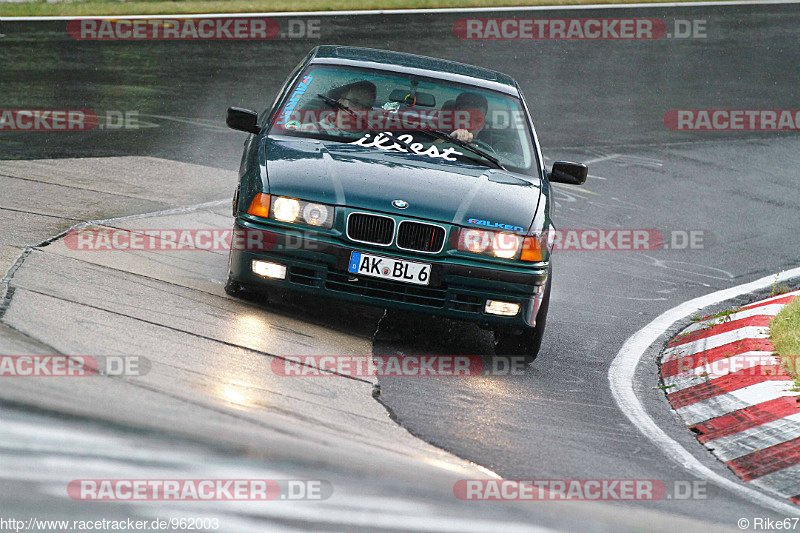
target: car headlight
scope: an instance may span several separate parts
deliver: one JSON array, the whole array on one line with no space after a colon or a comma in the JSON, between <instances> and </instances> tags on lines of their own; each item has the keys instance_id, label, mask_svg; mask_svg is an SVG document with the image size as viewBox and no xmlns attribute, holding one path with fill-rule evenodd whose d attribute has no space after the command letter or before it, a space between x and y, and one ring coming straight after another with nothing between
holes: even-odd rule
<instances>
[{"instance_id":1,"label":"car headlight","mask_svg":"<svg viewBox=\"0 0 800 533\"><path fill-rule=\"evenodd\" d=\"M295 199L283 197L276 197L272 206L272 214L274 219L284 222L296 222L300 211L300 203Z\"/></svg>"},{"instance_id":2,"label":"car headlight","mask_svg":"<svg viewBox=\"0 0 800 533\"><path fill-rule=\"evenodd\" d=\"M490 255L500 258L507 259L513 259L518 257L522 239L519 235L506 232L498 232L468 228L462 228L459 232L457 248L460 251Z\"/></svg>"},{"instance_id":3,"label":"car headlight","mask_svg":"<svg viewBox=\"0 0 800 533\"><path fill-rule=\"evenodd\" d=\"M322 204L286 197L277 196L271 197L267 194L258 193L252 202L247 212L252 215L274 219L282 222L306 224L312 226L328 229L332 227L334 219L334 207L326 204Z\"/></svg>"},{"instance_id":4,"label":"car headlight","mask_svg":"<svg viewBox=\"0 0 800 533\"><path fill-rule=\"evenodd\" d=\"M457 250L475 253L483 253L487 251L491 245L492 239L491 232L474 229L461 229L459 235Z\"/></svg>"},{"instance_id":5,"label":"car headlight","mask_svg":"<svg viewBox=\"0 0 800 533\"><path fill-rule=\"evenodd\" d=\"M328 229L332 227L334 218L334 210L333 206L285 197L274 197L271 208L271 214L272 218L284 222L306 224L312 226Z\"/></svg>"},{"instance_id":6,"label":"car headlight","mask_svg":"<svg viewBox=\"0 0 800 533\"><path fill-rule=\"evenodd\" d=\"M328 227L332 224L333 218L332 209L330 206L307 202L302 209L302 217L305 222L313 226Z\"/></svg>"},{"instance_id":7,"label":"car headlight","mask_svg":"<svg viewBox=\"0 0 800 533\"><path fill-rule=\"evenodd\" d=\"M516 256L520 245L520 238L515 234L503 232L496 232L493 237L492 244L492 252L495 256L506 259L511 259Z\"/></svg>"}]
</instances>

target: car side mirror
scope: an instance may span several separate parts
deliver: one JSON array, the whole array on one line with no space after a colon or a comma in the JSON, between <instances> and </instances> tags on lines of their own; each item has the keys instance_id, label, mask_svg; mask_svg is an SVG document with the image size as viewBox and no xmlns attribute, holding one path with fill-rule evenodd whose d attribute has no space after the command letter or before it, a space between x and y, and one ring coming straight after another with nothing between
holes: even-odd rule
<instances>
[{"instance_id":1,"label":"car side mirror","mask_svg":"<svg viewBox=\"0 0 800 533\"><path fill-rule=\"evenodd\" d=\"M550 181L575 185L580 185L585 183L588 173L588 168L585 164L561 161L558 161L553 164L552 170L548 176Z\"/></svg>"},{"instance_id":2,"label":"car side mirror","mask_svg":"<svg viewBox=\"0 0 800 533\"><path fill-rule=\"evenodd\" d=\"M257 113L251 110L234 107L229 107L227 111L226 122L227 126L235 130L237 130L256 134L261 130L257 123L258 119Z\"/></svg>"}]
</instances>

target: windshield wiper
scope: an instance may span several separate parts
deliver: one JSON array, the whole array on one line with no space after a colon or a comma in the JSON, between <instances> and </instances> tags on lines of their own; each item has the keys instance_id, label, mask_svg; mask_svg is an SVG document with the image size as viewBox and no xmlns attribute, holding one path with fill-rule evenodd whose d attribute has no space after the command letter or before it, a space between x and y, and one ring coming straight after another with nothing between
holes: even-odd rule
<instances>
[{"instance_id":1,"label":"windshield wiper","mask_svg":"<svg viewBox=\"0 0 800 533\"><path fill-rule=\"evenodd\" d=\"M442 131L436 130L419 130L441 140L454 143L484 158L493 164L498 168L503 170L507 170L500 162L498 159L483 150Z\"/></svg>"},{"instance_id":2,"label":"windshield wiper","mask_svg":"<svg viewBox=\"0 0 800 533\"><path fill-rule=\"evenodd\" d=\"M342 110L357 118L357 114L356 111L334 99L322 94L318 93L317 96L327 103L335 108ZM402 147L410 153L414 153L409 144L401 140L396 136L387 132L381 132L371 127L367 126L367 130L377 136L385 135L391 138L394 142Z\"/></svg>"},{"instance_id":3,"label":"windshield wiper","mask_svg":"<svg viewBox=\"0 0 800 533\"><path fill-rule=\"evenodd\" d=\"M503 170L507 170L498 159L479 148L439 130L417 130L444 141L456 144L482 157L494 165L499 169ZM334 99L318 92L317 96L333 107L346 112L355 117L357 117L356 111ZM409 152L414 153L409 144L401 140L396 136L388 132L381 132L368 126L366 129L377 136L385 135L391 138L395 142Z\"/></svg>"}]
</instances>

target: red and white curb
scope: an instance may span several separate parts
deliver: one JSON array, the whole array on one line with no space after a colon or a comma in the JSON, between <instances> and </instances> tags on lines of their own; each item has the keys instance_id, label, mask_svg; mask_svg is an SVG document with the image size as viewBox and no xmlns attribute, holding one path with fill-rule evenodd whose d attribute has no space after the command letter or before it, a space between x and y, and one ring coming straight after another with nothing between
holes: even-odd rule
<instances>
[{"instance_id":1,"label":"red and white curb","mask_svg":"<svg viewBox=\"0 0 800 533\"><path fill-rule=\"evenodd\" d=\"M800 296L799 290L747 305L725 318L707 318L686 328L668 344L661 357L660 373L668 400L687 425L697 434L699 440L744 481L800 503L800 391L795 390L794 380L782 366L769 338L769 324L776 314L793 299Z\"/></svg>"}]
</instances>

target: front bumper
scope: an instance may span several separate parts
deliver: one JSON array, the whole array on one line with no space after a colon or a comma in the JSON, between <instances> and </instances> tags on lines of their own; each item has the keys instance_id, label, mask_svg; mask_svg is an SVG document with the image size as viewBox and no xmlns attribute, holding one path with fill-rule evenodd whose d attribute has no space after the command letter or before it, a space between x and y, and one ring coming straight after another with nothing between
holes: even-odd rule
<instances>
[{"instance_id":1,"label":"front bumper","mask_svg":"<svg viewBox=\"0 0 800 533\"><path fill-rule=\"evenodd\" d=\"M548 275L547 264L521 268L489 267L484 264L471 264L468 260L427 256L317 238L315 233L294 231L275 226L237 219L233 231L262 230L270 233L270 249L252 251L232 246L229 263L230 278L254 289L274 287L383 307L397 308L475 322L488 327L524 328L533 326L543 297ZM431 263L431 278L428 287L352 274L347 271L352 250L422 262ZM286 278L279 280L259 276L251 270L252 260L264 260L287 266ZM516 303L520 304L520 312L515 316L509 317L487 314L484 310L487 299Z\"/></svg>"}]
</instances>

